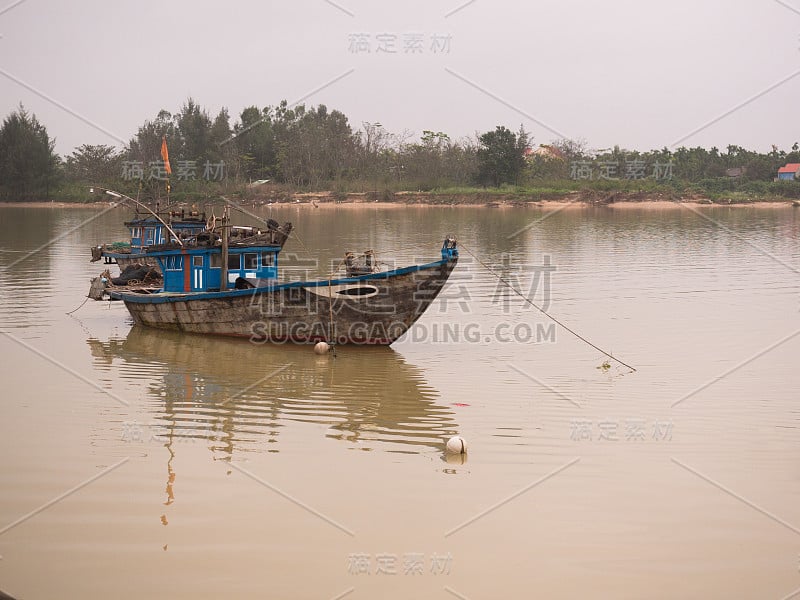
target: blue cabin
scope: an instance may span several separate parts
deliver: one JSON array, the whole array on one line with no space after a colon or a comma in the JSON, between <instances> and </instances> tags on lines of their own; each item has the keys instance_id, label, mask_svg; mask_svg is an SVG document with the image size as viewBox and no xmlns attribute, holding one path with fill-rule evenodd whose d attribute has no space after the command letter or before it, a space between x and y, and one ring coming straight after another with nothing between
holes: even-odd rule
<instances>
[{"instance_id":1,"label":"blue cabin","mask_svg":"<svg viewBox=\"0 0 800 600\"><path fill-rule=\"evenodd\" d=\"M163 291L183 293L188 292L220 291L224 289L263 287L277 282L278 272L278 254L281 250L281 246L262 246L230 247L228 253L228 269L226 286L221 286L221 268L222 254L219 246L211 247L186 247L162 251L155 251L148 254L157 260L164 277Z\"/></svg>"},{"instance_id":2,"label":"blue cabin","mask_svg":"<svg viewBox=\"0 0 800 600\"><path fill-rule=\"evenodd\" d=\"M154 218L145 218L143 219L137 219L124 223L130 229L130 242L131 250L140 250L150 246L162 244L166 242L165 231L162 223Z\"/></svg>"},{"instance_id":3,"label":"blue cabin","mask_svg":"<svg viewBox=\"0 0 800 600\"><path fill-rule=\"evenodd\" d=\"M143 218L137 218L125 223L130 231L130 245L132 251L137 250L141 251L145 248L168 243L175 240L169 233L162 221L150 216ZM204 231L206 227L205 215L200 215L196 213L192 213L188 216L182 211L170 213L170 227L181 240L190 238Z\"/></svg>"}]
</instances>

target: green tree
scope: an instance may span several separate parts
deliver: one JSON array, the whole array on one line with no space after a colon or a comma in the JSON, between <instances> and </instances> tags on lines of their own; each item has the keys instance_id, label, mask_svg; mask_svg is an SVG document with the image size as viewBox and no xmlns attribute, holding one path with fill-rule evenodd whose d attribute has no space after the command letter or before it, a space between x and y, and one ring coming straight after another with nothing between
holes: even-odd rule
<instances>
[{"instance_id":1,"label":"green tree","mask_svg":"<svg viewBox=\"0 0 800 600\"><path fill-rule=\"evenodd\" d=\"M109 183L122 175L121 164L122 156L114 147L105 145L92 145L84 144L74 150L72 154L66 158L65 171L68 180L75 182L100 184L101 183Z\"/></svg>"},{"instance_id":2,"label":"green tree","mask_svg":"<svg viewBox=\"0 0 800 600\"><path fill-rule=\"evenodd\" d=\"M307 110L303 104L281 115L276 132L276 139L278 150L278 164L283 181L299 186L306 186L316 189L322 185L335 182L345 177L356 160L356 139L345 115L337 110L329 111L324 104Z\"/></svg>"},{"instance_id":3,"label":"green tree","mask_svg":"<svg viewBox=\"0 0 800 600\"><path fill-rule=\"evenodd\" d=\"M800 145L796 141L791 148L791 152L784 156L785 162L794 163L800 162Z\"/></svg>"},{"instance_id":4,"label":"green tree","mask_svg":"<svg viewBox=\"0 0 800 600\"><path fill-rule=\"evenodd\" d=\"M21 103L19 108L6 117L0 130L0 193L5 197L17 200L28 198L48 198L52 187L56 182L60 160L54 152L54 140L50 139L45 126L39 123L35 115L28 113Z\"/></svg>"},{"instance_id":5,"label":"green tree","mask_svg":"<svg viewBox=\"0 0 800 600\"><path fill-rule=\"evenodd\" d=\"M743 165L745 169L745 179L753 181L772 181L776 175L777 171L782 165L772 157L753 153L752 157Z\"/></svg>"},{"instance_id":6,"label":"green tree","mask_svg":"<svg viewBox=\"0 0 800 600\"><path fill-rule=\"evenodd\" d=\"M154 120L149 120L139 127L136 135L131 139L126 150L127 160L142 161L144 170L147 174L150 163L161 160L161 154L162 138L166 136L169 150L173 155L178 148L174 147L178 142L179 137L170 112L162 108Z\"/></svg>"},{"instance_id":7,"label":"green tree","mask_svg":"<svg viewBox=\"0 0 800 600\"><path fill-rule=\"evenodd\" d=\"M230 179L239 179L241 172L241 168L237 148L235 142L232 138L233 133L230 124L230 118L227 108L223 107L215 118L211 127L209 138L208 156L211 163L224 163L225 181L227 184Z\"/></svg>"},{"instance_id":8,"label":"green tree","mask_svg":"<svg viewBox=\"0 0 800 600\"><path fill-rule=\"evenodd\" d=\"M529 143L529 137L522 127L517 135L503 126L497 126L495 130L482 134L479 138L479 146L477 151L478 167L478 181L483 185L489 185L498 186L504 183L517 183L525 166L524 152Z\"/></svg>"},{"instance_id":9,"label":"green tree","mask_svg":"<svg viewBox=\"0 0 800 600\"><path fill-rule=\"evenodd\" d=\"M211 127L209 135L210 141L210 146L208 150L212 161L219 160L227 156L226 151L224 147L233 134L230 125L230 119L227 108L223 107L215 118Z\"/></svg>"},{"instance_id":10,"label":"green tree","mask_svg":"<svg viewBox=\"0 0 800 600\"><path fill-rule=\"evenodd\" d=\"M470 140L463 140L455 143L449 144L443 153L443 176L450 185L461 186L465 186L470 184L475 181L478 172L477 159L477 148L474 142Z\"/></svg>"},{"instance_id":11,"label":"green tree","mask_svg":"<svg viewBox=\"0 0 800 600\"><path fill-rule=\"evenodd\" d=\"M549 145L554 148L564 155L565 161L570 162L576 160L585 160L590 158L587 141L583 138L578 139L559 138Z\"/></svg>"},{"instance_id":12,"label":"green tree","mask_svg":"<svg viewBox=\"0 0 800 600\"><path fill-rule=\"evenodd\" d=\"M273 111L272 107L266 107L262 110L255 106L251 106L244 109L240 115L240 123L234 127L233 136L230 142L223 142L224 147L230 146L236 149L236 171L243 177L248 180L274 178L276 171L277 156L275 136L273 121Z\"/></svg>"},{"instance_id":13,"label":"green tree","mask_svg":"<svg viewBox=\"0 0 800 600\"><path fill-rule=\"evenodd\" d=\"M563 154L559 155L561 151L553 146L546 148L550 152L538 152L529 156L526 160L526 177L529 179L550 180L559 179L565 179L569 177L570 169L570 165Z\"/></svg>"},{"instance_id":14,"label":"green tree","mask_svg":"<svg viewBox=\"0 0 800 600\"><path fill-rule=\"evenodd\" d=\"M402 149L402 177L406 179L408 184L417 189L427 191L445 185L444 176L444 154L451 144L449 136L442 132L436 132L429 130L423 130L420 143L405 145Z\"/></svg>"},{"instance_id":15,"label":"green tree","mask_svg":"<svg viewBox=\"0 0 800 600\"><path fill-rule=\"evenodd\" d=\"M187 161L192 161L199 165L203 165L205 161L211 159L211 134L212 122L207 112L203 109L190 97L184 104L174 118L175 128L178 134L178 140L167 140L172 143L171 153L175 156Z\"/></svg>"},{"instance_id":16,"label":"green tree","mask_svg":"<svg viewBox=\"0 0 800 600\"><path fill-rule=\"evenodd\" d=\"M140 163L144 173L143 181L137 182L151 195L158 197L165 193L165 182L150 176L154 174L160 176L165 175L160 172L162 139L166 136L170 158L171 167L176 167L174 162L180 154L180 139L172 115L169 111L162 109L153 121L148 120L139 128L137 133L130 141L125 151L125 160Z\"/></svg>"}]
</instances>

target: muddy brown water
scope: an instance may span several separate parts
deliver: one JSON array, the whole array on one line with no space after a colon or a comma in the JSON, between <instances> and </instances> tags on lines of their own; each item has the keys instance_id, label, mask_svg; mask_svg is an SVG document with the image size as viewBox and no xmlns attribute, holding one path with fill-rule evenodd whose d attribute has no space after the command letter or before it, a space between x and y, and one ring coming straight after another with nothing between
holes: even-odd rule
<instances>
[{"instance_id":1,"label":"muddy brown water","mask_svg":"<svg viewBox=\"0 0 800 600\"><path fill-rule=\"evenodd\" d=\"M308 346L267 345L133 328L121 303L89 302L73 314L101 266L89 264L89 245L125 238L126 210L4 208L0 210L0 340L2 388L0 416L0 590L17 597L324 598L784 598L800 591L800 211L789 208L550 209L414 208L280 206L255 210L266 217L293 221L300 239L288 241L282 257L287 276L321 275L348 250L376 249L380 260L399 265L437 259L442 239L452 232L462 243L461 260L445 292L403 340L389 348L339 348L336 357L317 357ZM638 369L632 373L564 331L510 292L467 253L467 249L576 331ZM468 443L467 459L445 457L444 440L459 433Z\"/></svg>"}]
</instances>

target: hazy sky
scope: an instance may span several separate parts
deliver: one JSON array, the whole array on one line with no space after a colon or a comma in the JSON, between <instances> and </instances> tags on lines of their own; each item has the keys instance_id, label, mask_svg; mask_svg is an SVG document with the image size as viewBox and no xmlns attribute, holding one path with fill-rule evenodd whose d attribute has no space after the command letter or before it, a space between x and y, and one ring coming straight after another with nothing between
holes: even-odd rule
<instances>
[{"instance_id":1,"label":"hazy sky","mask_svg":"<svg viewBox=\"0 0 800 600\"><path fill-rule=\"evenodd\" d=\"M356 129L364 122L379 122L392 132L444 131L456 139L503 124L515 130L522 124L540 144L560 137L585 138L592 149L618 145L643 150L676 145L719 147L736 144L765 152L772 143L786 150L800 138L800 0L631 0L503 1L473 0L382 2L359 0L302 0L298 2L104 1L7 0L0 7L0 111L4 117L22 101L57 139L56 150L65 155L82 143L123 145L145 119L152 119L162 107L174 113L189 95L214 114L224 105L235 118L245 106L303 101L342 110Z\"/></svg>"}]
</instances>

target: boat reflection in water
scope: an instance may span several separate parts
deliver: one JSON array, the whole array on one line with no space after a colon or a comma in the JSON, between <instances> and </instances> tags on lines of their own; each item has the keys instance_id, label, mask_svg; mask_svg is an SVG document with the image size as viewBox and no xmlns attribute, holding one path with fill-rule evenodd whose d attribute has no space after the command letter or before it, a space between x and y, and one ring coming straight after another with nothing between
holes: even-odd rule
<instances>
[{"instance_id":1,"label":"boat reflection in water","mask_svg":"<svg viewBox=\"0 0 800 600\"><path fill-rule=\"evenodd\" d=\"M347 442L354 449L412 453L431 453L439 457L446 439L458 431L452 410L437 403L439 393L427 385L422 372L389 348L346 347L333 356L316 356L308 345L256 346L241 340L195 336L134 326L125 339L88 340L97 368L111 371L115 377L146 381L150 402L144 408L151 422L146 434L165 443L185 439L205 440L217 458L230 458L235 451L277 452L282 449L281 432L307 424L328 425L326 436ZM302 435L319 436L319 428L292 434L293 443Z\"/></svg>"}]
</instances>

